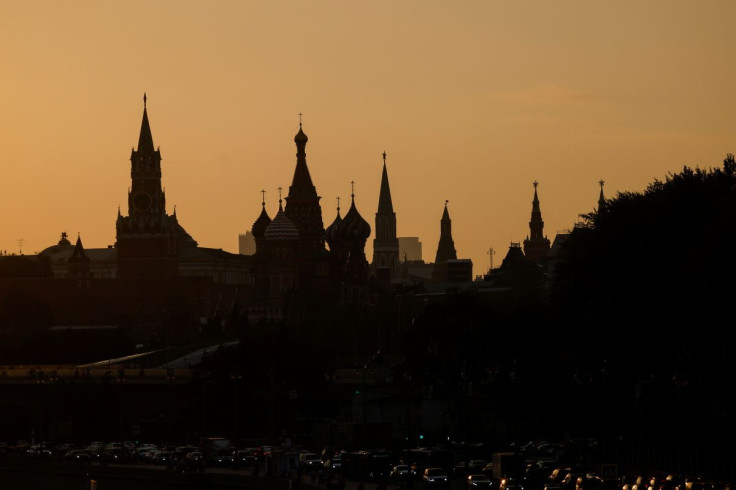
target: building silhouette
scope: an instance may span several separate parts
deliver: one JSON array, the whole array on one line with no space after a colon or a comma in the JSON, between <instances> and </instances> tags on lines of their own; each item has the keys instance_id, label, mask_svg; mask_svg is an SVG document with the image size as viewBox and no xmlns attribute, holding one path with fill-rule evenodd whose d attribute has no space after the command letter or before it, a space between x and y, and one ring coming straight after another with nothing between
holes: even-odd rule
<instances>
[{"instance_id":1,"label":"building silhouette","mask_svg":"<svg viewBox=\"0 0 736 490\"><path fill-rule=\"evenodd\" d=\"M250 230L246 230L246 232L238 235L238 253L242 255L252 255L255 253L256 247L254 236Z\"/></svg>"}]
</instances>

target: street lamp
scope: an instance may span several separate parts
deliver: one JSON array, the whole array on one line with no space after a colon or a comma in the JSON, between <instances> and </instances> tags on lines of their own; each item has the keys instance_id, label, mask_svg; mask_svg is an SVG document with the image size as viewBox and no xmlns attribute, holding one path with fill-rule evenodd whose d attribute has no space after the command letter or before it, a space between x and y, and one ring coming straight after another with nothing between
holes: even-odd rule
<instances>
[{"instance_id":1,"label":"street lamp","mask_svg":"<svg viewBox=\"0 0 736 490\"><path fill-rule=\"evenodd\" d=\"M173 384L175 380L175 370L172 368L167 368L166 373L166 378L168 385L168 405L169 411L168 424L168 439L170 443L172 441L173 431L173 413L172 398Z\"/></svg>"},{"instance_id":2,"label":"street lamp","mask_svg":"<svg viewBox=\"0 0 736 490\"><path fill-rule=\"evenodd\" d=\"M238 381L242 379L242 375L235 373L231 373L230 378L233 382L233 445L235 446L235 450L237 450L238 444L237 445L238 440L237 423L238 416L237 401L237 395Z\"/></svg>"}]
</instances>

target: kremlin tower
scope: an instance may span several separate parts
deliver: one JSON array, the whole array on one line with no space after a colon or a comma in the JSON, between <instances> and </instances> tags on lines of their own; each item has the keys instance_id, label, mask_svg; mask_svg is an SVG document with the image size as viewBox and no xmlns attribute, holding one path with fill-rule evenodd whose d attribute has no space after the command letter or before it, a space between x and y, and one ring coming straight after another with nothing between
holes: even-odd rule
<instances>
[{"instance_id":1,"label":"kremlin tower","mask_svg":"<svg viewBox=\"0 0 736 490\"><path fill-rule=\"evenodd\" d=\"M550 247L550 241L543 233L544 223L542 219L537 192L538 181L533 183L534 189L534 195L532 203L532 207L531 218L529 224L530 230L530 234L524 241L524 253L527 258L539 265L548 254Z\"/></svg>"}]
</instances>

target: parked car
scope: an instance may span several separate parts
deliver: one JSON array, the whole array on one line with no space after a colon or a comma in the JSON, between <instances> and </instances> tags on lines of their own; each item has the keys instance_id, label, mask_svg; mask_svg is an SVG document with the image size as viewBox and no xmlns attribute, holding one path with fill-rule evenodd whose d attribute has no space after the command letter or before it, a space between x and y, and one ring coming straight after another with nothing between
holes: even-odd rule
<instances>
[{"instance_id":1,"label":"parked car","mask_svg":"<svg viewBox=\"0 0 736 490\"><path fill-rule=\"evenodd\" d=\"M318 454L311 452L303 452L299 454L299 465L308 471L313 470L318 470L323 467L323 462L321 458Z\"/></svg>"},{"instance_id":2,"label":"parked car","mask_svg":"<svg viewBox=\"0 0 736 490\"><path fill-rule=\"evenodd\" d=\"M524 490L522 484L515 478L508 477L501 479L499 486L499 490Z\"/></svg>"},{"instance_id":3,"label":"parked car","mask_svg":"<svg viewBox=\"0 0 736 490\"><path fill-rule=\"evenodd\" d=\"M493 482L487 475L483 474L471 474L466 477L467 490L488 490L494 487Z\"/></svg>"},{"instance_id":4,"label":"parked car","mask_svg":"<svg viewBox=\"0 0 736 490\"><path fill-rule=\"evenodd\" d=\"M235 459L236 464L243 466L249 466L255 464L258 460L253 448L247 448L245 449L237 450L237 453Z\"/></svg>"},{"instance_id":5,"label":"parked car","mask_svg":"<svg viewBox=\"0 0 736 490\"><path fill-rule=\"evenodd\" d=\"M390 479L394 481L405 481L407 478L415 476L415 473L408 464L399 464L394 466L393 466L389 474Z\"/></svg>"},{"instance_id":6,"label":"parked car","mask_svg":"<svg viewBox=\"0 0 736 490\"><path fill-rule=\"evenodd\" d=\"M544 484L543 490L558 490L562 488L563 484L563 480L572 472L572 468L568 467L558 467L553 469L549 476Z\"/></svg>"},{"instance_id":7,"label":"parked car","mask_svg":"<svg viewBox=\"0 0 736 490\"><path fill-rule=\"evenodd\" d=\"M588 474L578 476L575 486L575 490L603 490L604 484L604 480L600 476L590 473L586 473Z\"/></svg>"},{"instance_id":8,"label":"parked car","mask_svg":"<svg viewBox=\"0 0 736 490\"><path fill-rule=\"evenodd\" d=\"M66 461L78 463L88 463L92 460L90 452L86 450L80 449L75 449L67 452L64 456L64 458Z\"/></svg>"},{"instance_id":9,"label":"parked car","mask_svg":"<svg viewBox=\"0 0 736 490\"><path fill-rule=\"evenodd\" d=\"M434 489L449 488L449 478L447 472L444 468L436 467L429 467L424 470L423 477L423 484L425 489Z\"/></svg>"}]
</instances>

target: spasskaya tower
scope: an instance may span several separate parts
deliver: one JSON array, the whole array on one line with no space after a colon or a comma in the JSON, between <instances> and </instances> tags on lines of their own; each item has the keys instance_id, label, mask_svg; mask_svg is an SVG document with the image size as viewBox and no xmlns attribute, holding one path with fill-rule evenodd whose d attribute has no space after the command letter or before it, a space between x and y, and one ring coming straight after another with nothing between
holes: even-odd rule
<instances>
[{"instance_id":1,"label":"spasskaya tower","mask_svg":"<svg viewBox=\"0 0 736 490\"><path fill-rule=\"evenodd\" d=\"M166 214L166 202L161 183L161 157L160 150L154 147L146 106L147 97L144 93L144 106L143 117L137 149L133 149L131 155L131 186L128 193L128 216L122 216L119 209L116 225L117 239L116 244L118 268L117 277L154 279L159 278L163 279L177 275L178 268L176 238L177 222L176 215L170 216Z\"/></svg>"}]
</instances>

